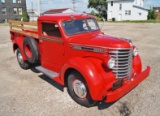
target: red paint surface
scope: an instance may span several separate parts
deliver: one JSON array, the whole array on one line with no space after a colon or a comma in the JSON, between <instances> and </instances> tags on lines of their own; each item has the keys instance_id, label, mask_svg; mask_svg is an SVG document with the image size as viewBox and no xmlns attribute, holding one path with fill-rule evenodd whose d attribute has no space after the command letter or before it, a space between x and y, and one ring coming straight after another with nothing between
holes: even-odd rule
<instances>
[{"instance_id":1,"label":"red paint surface","mask_svg":"<svg viewBox=\"0 0 160 116\"><path fill-rule=\"evenodd\" d=\"M148 65L147 69L135 77L134 77L129 81L124 83L123 86L122 86L118 89L114 91L107 91L106 93L107 99L106 97L106 102L113 102L117 100L133 89L135 87L146 78L149 76L150 68Z\"/></svg>"},{"instance_id":2,"label":"red paint surface","mask_svg":"<svg viewBox=\"0 0 160 116\"><path fill-rule=\"evenodd\" d=\"M114 82L117 80L113 74L112 70L108 69L106 63L110 57L108 53L108 48L131 48L130 44L126 41L118 38L103 34L100 29L96 31L84 33L71 36L67 36L64 31L62 26L62 22L66 20L71 20L70 16L73 15L75 19L95 18L92 16L77 14L55 14L53 15L48 15L40 16L38 20L38 35L43 37L41 23L44 22L56 23L60 29L62 37L59 38L55 37L45 37L52 39L61 40L61 43L51 41L43 40L36 38L40 52L40 62L42 66L50 70L60 73L59 77L54 78L54 80L63 85L64 85L65 72L69 69L74 69L80 72L86 81L92 98L94 100L102 100L106 96L106 102L112 102L117 100L128 92L136 86L148 76L150 71L149 67L143 72L141 72L142 68L141 61L139 55L133 58L132 65L132 76L134 80L126 82L119 88L114 91L110 91ZM25 36L20 34L11 32L11 36L13 43L18 45L22 53L23 59L26 60L23 50L23 40ZM73 43L75 45L79 45L86 46L106 49L106 53L99 53L81 50L76 50L72 48ZM137 76L133 77L136 72ZM27 30L27 32L33 32L28 30Z\"/></svg>"}]
</instances>

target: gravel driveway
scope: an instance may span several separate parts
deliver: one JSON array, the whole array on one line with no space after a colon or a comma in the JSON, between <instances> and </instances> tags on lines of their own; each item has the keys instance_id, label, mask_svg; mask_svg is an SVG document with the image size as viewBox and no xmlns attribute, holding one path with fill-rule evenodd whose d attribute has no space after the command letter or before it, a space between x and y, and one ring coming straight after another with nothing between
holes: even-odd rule
<instances>
[{"instance_id":1,"label":"gravel driveway","mask_svg":"<svg viewBox=\"0 0 160 116\"><path fill-rule=\"evenodd\" d=\"M89 108L82 107L73 101L68 94L66 89L51 80L43 74L38 72L33 68L30 70L22 70L19 66L16 59L15 55L12 50L12 45L10 39L9 30L9 26L0 26L0 116L63 116L119 116L159 116L160 112L160 24L148 23L143 24L141 23L105 23L103 30L106 34L108 34L122 37L126 37L132 39L133 43L139 48L140 55L142 59L143 69L145 69L147 65L151 65L151 73L149 77L134 89L126 95L116 102L111 104L102 103L97 106Z\"/></svg>"}]
</instances>

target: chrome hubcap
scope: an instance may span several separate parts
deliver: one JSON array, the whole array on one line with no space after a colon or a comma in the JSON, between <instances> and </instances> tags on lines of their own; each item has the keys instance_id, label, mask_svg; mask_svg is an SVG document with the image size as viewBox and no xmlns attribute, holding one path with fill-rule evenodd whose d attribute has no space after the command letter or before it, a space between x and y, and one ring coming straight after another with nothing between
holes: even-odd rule
<instances>
[{"instance_id":1,"label":"chrome hubcap","mask_svg":"<svg viewBox=\"0 0 160 116\"><path fill-rule=\"evenodd\" d=\"M23 59L21 53L18 53L18 62L21 64L23 64Z\"/></svg>"},{"instance_id":2,"label":"chrome hubcap","mask_svg":"<svg viewBox=\"0 0 160 116\"><path fill-rule=\"evenodd\" d=\"M87 91L85 86L83 82L79 80L75 80L73 83L73 89L76 95L80 98L85 98L87 94Z\"/></svg>"}]
</instances>

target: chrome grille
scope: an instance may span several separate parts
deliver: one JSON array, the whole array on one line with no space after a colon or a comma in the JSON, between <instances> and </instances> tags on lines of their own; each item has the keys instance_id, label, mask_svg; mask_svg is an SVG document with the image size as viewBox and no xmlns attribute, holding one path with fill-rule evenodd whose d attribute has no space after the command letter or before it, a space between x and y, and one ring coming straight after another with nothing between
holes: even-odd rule
<instances>
[{"instance_id":1,"label":"chrome grille","mask_svg":"<svg viewBox=\"0 0 160 116\"><path fill-rule=\"evenodd\" d=\"M130 77L132 69L132 49L124 49L126 48L122 49L122 48L120 49L110 49L109 51L109 55L116 60L116 63L113 69L114 75L115 73L116 78L123 78Z\"/></svg>"}]
</instances>

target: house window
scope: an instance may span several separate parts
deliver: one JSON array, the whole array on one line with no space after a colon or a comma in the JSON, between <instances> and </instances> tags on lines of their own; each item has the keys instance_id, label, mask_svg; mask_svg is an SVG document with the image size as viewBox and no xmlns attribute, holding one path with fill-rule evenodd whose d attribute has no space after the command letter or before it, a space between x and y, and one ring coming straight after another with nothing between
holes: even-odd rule
<instances>
[{"instance_id":1,"label":"house window","mask_svg":"<svg viewBox=\"0 0 160 116\"><path fill-rule=\"evenodd\" d=\"M119 4L119 10L122 10L122 4Z\"/></svg>"},{"instance_id":2,"label":"house window","mask_svg":"<svg viewBox=\"0 0 160 116\"><path fill-rule=\"evenodd\" d=\"M22 8L18 8L19 15L22 15Z\"/></svg>"},{"instance_id":3,"label":"house window","mask_svg":"<svg viewBox=\"0 0 160 116\"><path fill-rule=\"evenodd\" d=\"M14 15L17 15L18 13L18 12L17 8L13 8Z\"/></svg>"},{"instance_id":4,"label":"house window","mask_svg":"<svg viewBox=\"0 0 160 116\"><path fill-rule=\"evenodd\" d=\"M5 3L5 0L0 0L0 3Z\"/></svg>"},{"instance_id":5,"label":"house window","mask_svg":"<svg viewBox=\"0 0 160 116\"><path fill-rule=\"evenodd\" d=\"M113 1L111 1L111 6L113 6Z\"/></svg>"},{"instance_id":6,"label":"house window","mask_svg":"<svg viewBox=\"0 0 160 116\"><path fill-rule=\"evenodd\" d=\"M125 15L131 15L131 10L125 10Z\"/></svg>"},{"instance_id":7,"label":"house window","mask_svg":"<svg viewBox=\"0 0 160 116\"><path fill-rule=\"evenodd\" d=\"M2 8L2 14L5 15L7 14L6 9L7 8Z\"/></svg>"},{"instance_id":8,"label":"house window","mask_svg":"<svg viewBox=\"0 0 160 116\"><path fill-rule=\"evenodd\" d=\"M18 3L21 3L23 1L19 0L18 1Z\"/></svg>"},{"instance_id":9,"label":"house window","mask_svg":"<svg viewBox=\"0 0 160 116\"><path fill-rule=\"evenodd\" d=\"M46 22L42 23L42 35L52 37L56 37L60 38L61 36L60 30L59 29L58 24L50 23L44 23Z\"/></svg>"},{"instance_id":10,"label":"house window","mask_svg":"<svg viewBox=\"0 0 160 116\"><path fill-rule=\"evenodd\" d=\"M17 1L16 0L12 0L12 3L17 3Z\"/></svg>"}]
</instances>

